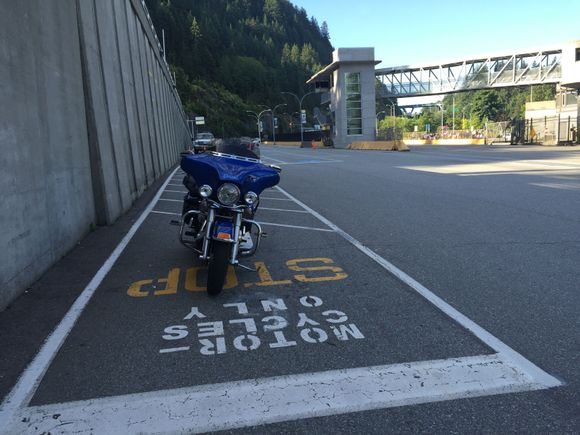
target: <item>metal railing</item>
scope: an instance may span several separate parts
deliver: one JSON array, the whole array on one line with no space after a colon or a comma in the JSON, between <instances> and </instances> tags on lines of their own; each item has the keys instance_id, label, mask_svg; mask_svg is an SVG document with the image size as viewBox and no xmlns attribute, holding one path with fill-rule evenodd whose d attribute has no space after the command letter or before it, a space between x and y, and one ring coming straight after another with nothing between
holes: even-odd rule
<instances>
[{"instance_id":1,"label":"metal railing","mask_svg":"<svg viewBox=\"0 0 580 435\"><path fill-rule=\"evenodd\" d=\"M424 140L437 139L435 140L444 139L463 139L467 140L476 139L481 139L485 138L485 134L484 130L456 130L440 129L436 132L406 132L402 135L404 140Z\"/></svg>"},{"instance_id":2,"label":"metal railing","mask_svg":"<svg viewBox=\"0 0 580 435\"><path fill-rule=\"evenodd\" d=\"M498 122L491 122L487 124L486 133L486 138L488 143L495 143L504 142L511 143L553 145L564 144L578 144L578 126L580 123L580 118L574 116L560 115L551 117L533 118L523 120Z\"/></svg>"},{"instance_id":3,"label":"metal railing","mask_svg":"<svg viewBox=\"0 0 580 435\"><path fill-rule=\"evenodd\" d=\"M424 95L434 95L461 91L500 87L537 84L556 83L560 82L561 76L561 62L562 48L555 47L551 49L520 52L511 52L494 55L472 57L468 59L454 60L439 63L383 68L375 70L375 74L381 85L376 93L382 98Z\"/></svg>"}]
</instances>

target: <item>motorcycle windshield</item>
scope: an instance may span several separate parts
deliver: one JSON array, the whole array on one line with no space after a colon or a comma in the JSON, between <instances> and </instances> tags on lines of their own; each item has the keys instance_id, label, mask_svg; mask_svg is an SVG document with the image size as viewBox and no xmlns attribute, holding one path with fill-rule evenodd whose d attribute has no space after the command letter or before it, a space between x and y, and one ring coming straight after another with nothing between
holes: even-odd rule
<instances>
[{"instance_id":1,"label":"motorcycle windshield","mask_svg":"<svg viewBox=\"0 0 580 435\"><path fill-rule=\"evenodd\" d=\"M261 163L249 161L240 160L223 156L216 156L212 154L193 154L184 156L181 161L181 168L188 174L194 178L198 186L206 184L212 187L215 191L219 186L225 182L230 182L239 186L243 197L247 192L252 191L260 195L264 189L278 185L280 178L277 171Z\"/></svg>"}]
</instances>

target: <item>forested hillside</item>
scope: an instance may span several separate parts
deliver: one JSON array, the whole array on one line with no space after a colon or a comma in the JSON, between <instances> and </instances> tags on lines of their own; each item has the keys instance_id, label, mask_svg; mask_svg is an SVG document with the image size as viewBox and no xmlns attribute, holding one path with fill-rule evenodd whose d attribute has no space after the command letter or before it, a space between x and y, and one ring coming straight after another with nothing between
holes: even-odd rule
<instances>
[{"instance_id":1,"label":"forested hillside","mask_svg":"<svg viewBox=\"0 0 580 435\"><path fill-rule=\"evenodd\" d=\"M205 116L208 129L219 135L230 136L244 134L255 134L255 121L244 111L264 109L260 105L274 106L281 103L288 103L288 113L298 110L296 102L281 94L282 90L301 95L305 93L305 81L316 71L331 61L332 48L326 23L319 24L315 18L309 18L305 10L297 8L287 0L145 0L160 39L164 28L168 63L176 74L178 90L183 101L186 113Z\"/></svg>"}]
</instances>

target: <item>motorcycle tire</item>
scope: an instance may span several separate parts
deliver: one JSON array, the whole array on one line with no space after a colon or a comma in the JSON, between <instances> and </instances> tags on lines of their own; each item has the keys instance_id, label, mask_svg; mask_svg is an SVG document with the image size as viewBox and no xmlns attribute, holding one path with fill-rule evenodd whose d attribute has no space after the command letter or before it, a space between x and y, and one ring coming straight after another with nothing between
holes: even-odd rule
<instances>
[{"instance_id":1,"label":"motorcycle tire","mask_svg":"<svg viewBox=\"0 0 580 435\"><path fill-rule=\"evenodd\" d=\"M229 256L232 248L231 244L225 242L213 241L213 253L208 265L207 293L212 296L216 296L222 291L229 263Z\"/></svg>"}]
</instances>

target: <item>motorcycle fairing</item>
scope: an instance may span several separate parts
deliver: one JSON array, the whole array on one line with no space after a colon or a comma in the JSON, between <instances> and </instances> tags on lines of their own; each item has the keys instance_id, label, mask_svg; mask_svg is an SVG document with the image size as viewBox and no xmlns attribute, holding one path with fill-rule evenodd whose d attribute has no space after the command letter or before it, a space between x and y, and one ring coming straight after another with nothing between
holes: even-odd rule
<instances>
[{"instance_id":1,"label":"motorcycle fairing","mask_svg":"<svg viewBox=\"0 0 580 435\"><path fill-rule=\"evenodd\" d=\"M242 196L248 192L252 191L259 195L264 189L275 186L279 183L280 177L277 171L261 163L234 159L223 156L217 156L210 154L195 154L184 156L181 161L181 167L185 172L193 177L199 186L206 184L212 187L215 191L219 186L225 182L229 182L237 184L240 188Z\"/></svg>"}]
</instances>

